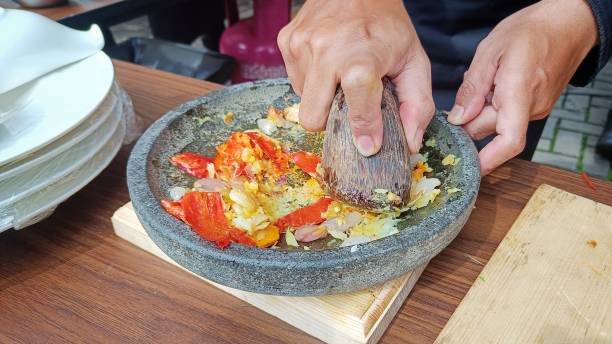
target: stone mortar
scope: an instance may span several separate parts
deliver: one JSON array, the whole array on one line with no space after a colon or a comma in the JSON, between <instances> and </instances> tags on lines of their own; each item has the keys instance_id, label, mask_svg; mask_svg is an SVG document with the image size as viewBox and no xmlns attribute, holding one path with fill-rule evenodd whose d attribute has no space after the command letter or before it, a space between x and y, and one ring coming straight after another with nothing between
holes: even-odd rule
<instances>
[{"instance_id":1,"label":"stone mortar","mask_svg":"<svg viewBox=\"0 0 612 344\"><path fill-rule=\"evenodd\" d=\"M427 135L436 139L441 154L453 153L461 159L460 163L447 170L441 193L434 204L410 213L400 222L400 232L382 239L355 246L306 251L302 250L262 249L234 244L224 250L201 238L187 226L164 211L159 203L162 198L168 198L168 188L172 185L187 183L168 162L168 158L185 149L212 155L215 146L222 142L234 131L255 127L255 119L262 116L270 104L281 108L300 100L292 91L287 79L274 79L236 85L212 93L184 104L166 114L149 127L139 140L131 153L127 168L127 178L130 196L139 219L151 238L163 252L185 268L205 278L225 286L258 293L293 296L309 296L341 293L366 288L400 276L427 262L448 245L457 235L466 222L474 206L480 183L480 170L477 152L471 140L462 128L450 125L442 114L437 113L427 130ZM223 124L222 116L228 112L237 112L237 124L230 127ZM444 191L449 187L459 187L461 192L450 195Z\"/></svg>"}]
</instances>

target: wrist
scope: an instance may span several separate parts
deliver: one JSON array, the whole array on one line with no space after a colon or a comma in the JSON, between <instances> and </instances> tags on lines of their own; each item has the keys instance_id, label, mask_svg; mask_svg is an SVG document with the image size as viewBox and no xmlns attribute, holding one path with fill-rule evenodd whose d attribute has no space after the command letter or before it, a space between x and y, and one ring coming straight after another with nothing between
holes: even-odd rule
<instances>
[{"instance_id":1,"label":"wrist","mask_svg":"<svg viewBox=\"0 0 612 344\"><path fill-rule=\"evenodd\" d=\"M596 21L590 5L586 0L544 0L554 8L546 14L549 16L554 16L559 26L565 28L565 31L569 30L575 34L576 43L585 48L587 53L589 51L599 43L599 35Z\"/></svg>"}]
</instances>

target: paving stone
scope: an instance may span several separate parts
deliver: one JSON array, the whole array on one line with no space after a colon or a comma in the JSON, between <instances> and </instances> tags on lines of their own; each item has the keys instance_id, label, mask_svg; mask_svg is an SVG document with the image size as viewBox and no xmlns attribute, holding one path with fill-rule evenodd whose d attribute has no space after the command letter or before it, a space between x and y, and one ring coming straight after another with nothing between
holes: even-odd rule
<instances>
[{"instance_id":1,"label":"paving stone","mask_svg":"<svg viewBox=\"0 0 612 344\"><path fill-rule=\"evenodd\" d=\"M583 111L587 109L589 105L589 96L583 95L577 95L569 94L566 99L563 107L568 110Z\"/></svg>"},{"instance_id":2,"label":"paving stone","mask_svg":"<svg viewBox=\"0 0 612 344\"><path fill-rule=\"evenodd\" d=\"M544 151L550 151L551 140L545 139L541 138L543 139L540 139L537 145L536 149Z\"/></svg>"},{"instance_id":3,"label":"paving stone","mask_svg":"<svg viewBox=\"0 0 612 344\"><path fill-rule=\"evenodd\" d=\"M583 169L587 174L599 177L605 179L607 178L610 167L610 162L606 159L598 155L592 147L587 147L584 152L583 163Z\"/></svg>"},{"instance_id":4,"label":"paving stone","mask_svg":"<svg viewBox=\"0 0 612 344\"><path fill-rule=\"evenodd\" d=\"M609 108L612 107L612 93L610 97L593 97L591 104L593 106L605 108Z\"/></svg>"},{"instance_id":5,"label":"paving stone","mask_svg":"<svg viewBox=\"0 0 612 344\"><path fill-rule=\"evenodd\" d=\"M557 100L554 105L553 108L554 109L558 109L562 108L563 104L564 96L563 93Z\"/></svg>"},{"instance_id":6,"label":"paving stone","mask_svg":"<svg viewBox=\"0 0 612 344\"><path fill-rule=\"evenodd\" d=\"M597 76L598 79L601 75L612 75L612 63L609 62L606 66L605 65Z\"/></svg>"},{"instance_id":7,"label":"paving stone","mask_svg":"<svg viewBox=\"0 0 612 344\"><path fill-rule=\"evenodd\" d=\"M597 80L596 83L596 89L607 91L612 91L612 82L607 81L607 79L605 80L601 79L603 80Z\"/></svg>"},{"instance_id":8,"label":"paving stone","mask_svg":"<svg viewBox=\"0 0 612 344\"><path fill-rule=\"evenodd\" d=\"M584 121L585 119L585 112L583 111L575 111L564 109L555 109L551 112L551 116L554 117L559 118L568 119L576 121Z\"/></svg>"},{"instance_id":9,"label":"paving stone","mask_svg":"<svg viewBox=\"0 0 612 344\"><path fill-rule=\"evenodd\" d=\"M546 152L536 151L533 156L532 161L565 169L575 171L578 162L578 158L564 156L552 153Z\"/></svg>"},{"instance_id":10,"label":"paving stone","mask_svg":"<svg viewBox=\"0 0 612 344\"><path fill-rule=\"evenodd\" d=\"M578 157L581 149L582 141L583 134L564 130L559 130L556 137L553 149L553 152Z\"/></svg>"},{"instance_id":11,"label":"paving stone","mask_svg":"<svg viewBox=\"0 0 612 344\"><path fill-rule=\"evenodd\" d=\"M542 133L541 137L547 139L552 139L554 132L556 126L559 120L558 118L552 118L552 117L547 119L545 126Z\"/></svg>"},{"instance_id":12,"label":"paving stone","mask_svg":"<svg viewBox=\"0 0 612 344\"><path fill-rule=\"evenodd\" d=\"M597 136L588 135L587 140L587 146L594 147L599 139L599 137Z\"/></svg>"},{"instance_id":13,"label":"paving stone","mask_svg":"<svg viewBox=\"0 0 612 344\"><path fill-rule=\"evenodd\" d=\"M603 130L603 126L596 125L584 122L580 122L563 119L561 122L560 127L563 129L567 129L593 135L600 135Z\"/></svg>"},{"instance_id":14,"label":"paving stone","mask_svg":"<svg viewBox=\"0 0 612 344\"><path fill-rule=\"evenodd\" d=\"M591 107L590 109L589 118L589 122L595 124L604 126L603 125L605 124L608 114L609 110L604 108L596 107Z\"/></svg>"}]
</instances>

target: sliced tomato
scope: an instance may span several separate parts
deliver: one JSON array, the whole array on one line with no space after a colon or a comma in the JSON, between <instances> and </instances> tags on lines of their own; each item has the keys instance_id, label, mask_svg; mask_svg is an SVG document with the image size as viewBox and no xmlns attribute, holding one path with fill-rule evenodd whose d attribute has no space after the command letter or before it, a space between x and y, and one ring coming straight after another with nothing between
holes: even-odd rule
<instances>
[{"instance_id":1,"label":"sliced tomato","mask_svg":"<svg viewBox=\"0 0 612 344\"><path fill-rule=\"evenodd\" d=\"M295 165L299 167L303 171L312 177L317 177L317 166L321 163L321 158L317 155L309 152L303 151L299 151L291 154L291 158Z\"/></svg>"},{"instance_id":2,"label":"sliced tomato","mask_svg":"<svg viewBox=\"0 0 612 344\"><path fill-rule=\"evenodd\" d=\"M255 144L259 146L265 155L268 159L273 161L279 172L283 172L287 170L288 166L289 156L284 152L280 143L258 132L247 132L246 134L252 139Z\"/></svg>"},{"instance_id":3,"label":"sliced tomato","mask_svg":"<svg viewBox=\"0 0 612 344\"><path fill-rule=\"evenodd\" d=\"M208 168L208 164L214 163L214 159L203 156L202 155L190 152L184 152L176 155L170 158L172 164L177 167L181 170L194 176L198 178L209 178Z\"/></svg>"},{"instance_id":4,"label":"sliced tomato","mask_svg":"<svg viewBox=\"0 0 612 344\"><path fill-rule=\"evenodd\" d=\"M234 227L230 227L230 232L229 230L231 240L234 242L247 246L256 246L256 242L246 233L243 231L239 229Z\"/></svg>"},{"instance_id":5,"label":"sliced tomato","mask_svg":"<svg viewBox=\"0 0 612 344\"><path fill-rule=\"evenodd\" d=\"M226 142L217 147L217 152L218 154L214 162L217 170L228 179L239 176L246 175L246 168L248 164L262 158L264 154L259 146L253 143L252 139L246 134L242 132L235 132Z\"/></svg>"},{"instance_id":6,"label":"sliced tomato","mask_svg":"<svg viewBox=\"0 0 612 344\"><path fill-rule=\"evenodd\" d=\"M255 242L244 232L231 226L225 217L223 207L222 199L220 193L212 193L193 191L185 194L182 200L182 204L185 214L185 222L190 225L194 231L204 238L215 243L221 249L225 248L229 245L231 241L250 246L255 246Z\"/></svg>"},{"instance_id":7,"label":"sliced tomato","mask_svg":"<svg viewBox=\"0 0 612 344\"><path fill-rule=\"evenodd\" d=\"M275 224L279 228L281 232L285 232L289 227L296 228L300 227L304 225L314 224L314 225L322 223L325 219L322 215L328 208L332 201L332 199L328 197L324 197L314 203L296 210L278 219Z\"/></svg>"},{"instance_id":8,"label":"sliced tomato","mask_svg":"<svg viewBox=\"0 0 612 344\"><path fill-rule=\"evenodd\" d=\"M184 222L186 222L185 219L185 213L183 209L182 203L179 201L174 201L166 199L163 199L160 203L163 208L171 215Z\"/></svg>"},{"instance_id":9,"label":"sliced tomato","mask_svg":"<svg viewBox=\"0 0 612 344\"><path fill-rule=\"evenodd\" d=\"M183 208L185 212L185 219L194 231L204 238L215 243L218 247L223 249L230 244L230 238L227 221L223 213L223 206L221 196L217 193L210 193L194 191L185 194L182 200Z\"/></svg>"}]
</instances>

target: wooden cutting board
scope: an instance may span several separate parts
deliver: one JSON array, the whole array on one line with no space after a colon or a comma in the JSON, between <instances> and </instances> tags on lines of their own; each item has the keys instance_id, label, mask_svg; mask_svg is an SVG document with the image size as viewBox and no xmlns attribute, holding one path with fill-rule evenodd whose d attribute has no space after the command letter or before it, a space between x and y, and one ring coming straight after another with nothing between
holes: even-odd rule
<instances>
[{"instance_id":1,"label":"wooden cutting board","mask_svg":"<svg viewBox=\"0 0 612 344\"><path fill-rule=\"evenodd\" d=\"M380 285L367 289L344 294L315 297L287 297L258 294L229 288L195 275L198 278L302 330L307 333L328 343L351 344L376 343L380 338L412 289L427 264L403 276ZM130 202L117 210L111 218L115 232L118 236L146 251L174 265L180 266L160 250L150 238L140 223Z\"/></svg>"},{"instance_id":2,"label":"wooden cutting board","mask_svg":"<svg viewBox=\"0 0 612 344\"><path fill-rule=\"evenodd\" d=\"M612 208L543 184L532 197L438 337L435 343L612 343Z\"/></svg>"}]
</instances>

